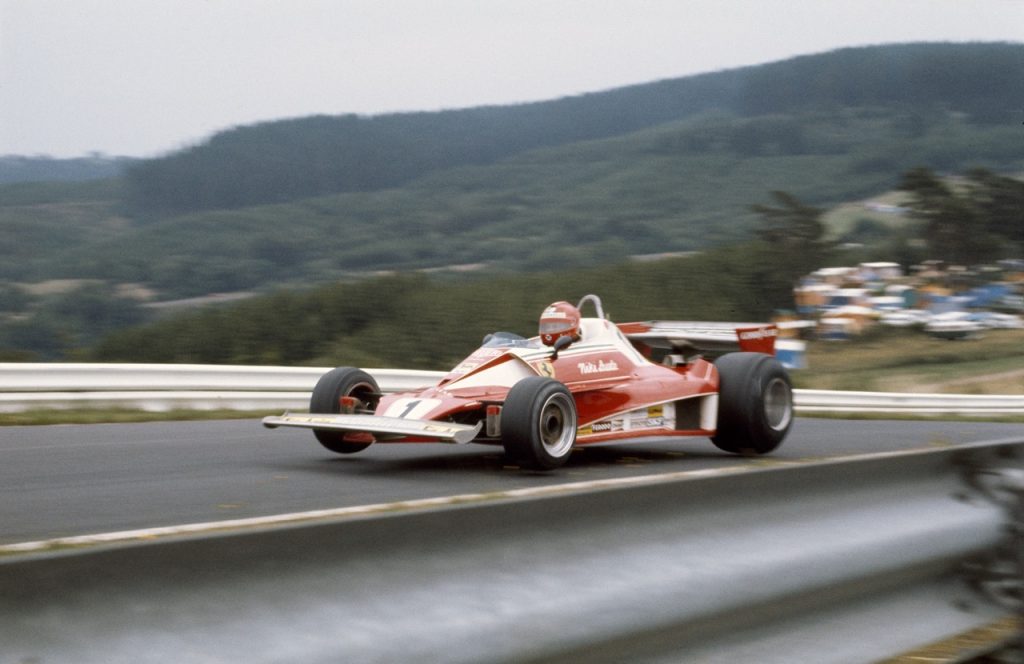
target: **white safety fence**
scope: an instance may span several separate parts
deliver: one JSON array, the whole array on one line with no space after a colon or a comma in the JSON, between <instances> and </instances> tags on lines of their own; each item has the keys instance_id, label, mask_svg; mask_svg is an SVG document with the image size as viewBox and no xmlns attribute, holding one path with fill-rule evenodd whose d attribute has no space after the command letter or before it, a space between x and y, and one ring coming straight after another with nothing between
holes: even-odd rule
<instances>
[{"instance_id":1,"label":"white safety fence","mask_svg":"<svg viewBox=\"0 0 1024 664\"><path fill-rule=\"evenodd\" d=\"M39 409L124 408L158 412L174 410L223 410L268 411L306 408L314 384L330 367L285 367L196 365L53 363L0 363L0 414ZM1024 395L973 395L795 390L796 409L803 412L859 412L937 414L1024 414ZM435 384L445 372L392 369L367 369L385 392L404 391Z\"/></svg>"},{"instance_id":2,"label":"white safety fence","mask_svg":"<svg viewBox=\"0 0 1024 664\"><path fill-rule=\"evenodd\" d=\"M855 392L814 390L795 390L796 409L808 412L864 412L887 413L944 414L1024 414L1024 395L974 395L927 393Z\"/></svg>"},{"instance_id":3,"label":"white safety fence","mask_svg":"<svg viewBox=\"0 0 1024 664\"><path fill-rule=\"evenodd\" d=\"M329 371L330 367L289 367L198 365L54 363L0 363L0 413L23 412L29 410L96 408L123 408L157 412L176 410L218 410L267 411L307 408L311 392L320 376ZM386 369L368 369L384 392L396 392L414 389L436 383L444 372Z\"/></svg>"}]
</instances>

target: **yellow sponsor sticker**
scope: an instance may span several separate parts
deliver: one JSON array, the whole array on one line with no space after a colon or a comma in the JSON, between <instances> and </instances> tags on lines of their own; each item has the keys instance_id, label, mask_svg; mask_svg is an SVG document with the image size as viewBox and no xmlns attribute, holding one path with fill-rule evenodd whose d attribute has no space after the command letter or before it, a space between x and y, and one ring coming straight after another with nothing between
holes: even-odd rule
<instances>
[{"instance_id":1,"label":"yellow sponsor sticker","mask_svg":"<svg viewBox=\"0 0 1024 664\"><path fill-rule=\"evenodd\" d=\"M424 425L423 430L425 431L443 433L451 433L458 431L455 428L441 425Z\"/></svg>"},{"instance_id":2,"label":"yellow sponsor sticker","mask_svg":"<svg viewBox=\"0 0 1024 664\"><path fill-rule=\"evenodd\" d=\"M335 421L331 418L315 417L289 416L281 419L291 422L297 422L314 424L319 423L331 423Z\"/></svg>"}]
</instances>

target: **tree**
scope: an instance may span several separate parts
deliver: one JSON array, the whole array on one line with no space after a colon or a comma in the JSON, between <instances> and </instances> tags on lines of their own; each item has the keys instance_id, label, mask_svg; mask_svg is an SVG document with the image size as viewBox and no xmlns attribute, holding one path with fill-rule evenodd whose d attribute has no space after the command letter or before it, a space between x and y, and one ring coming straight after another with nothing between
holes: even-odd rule
<instances>
[{"instance_id":1,"label":"tree","mask_svg":"<svg viewBox=\"0 0 1024 664\"><path fill-rule=\"evenodd\" d=\"M822 246L821 241L824 235L824 226L821 221L822 209L806 205L793 195L783 191L772 191L771 195L778 206L756 204L751 206L751 210L761 216L761 224L756 231L758 237L773 245L808 250L817 250Z\"/></svg>"},{"instance_id":2,"label":"tree","mask_svg":"<svg viewBox=\"0 0 1024 664\"><path fill-rule=\"evenodd\" d=\"M1018 251L1024 248L1024 182L1016 179L997 175L985 169L978 168L969 172L968 177L973 186L972 200L988 231L1017 244Z\"/></svg>"},{"instance_id":3,"label":"tree","mask_svg":"<svg viewBox=\"0 0 1024 664\"><path fill-rule=\"evenodd\" d=\"M772 191L771 195L776 205L755 204L750 208L762 218L760 224L755 230L755 234L762 241L760 247L753 252L745 268L751 276L749 287L758 294L759 298L780 307L791 302L793 285L798 278L822 266L827 260L832 245L824 240L825 227L821 220L823 210L804 204L793 195L783 191Z\"/></svg>"},{"instance_id":4,"label":"tree","mask_svg":"<svg viewBox=\"0 0 1024 664\"><path fill-rule=\"evenodd\" d=\"M998 240L989 230L983 210L979 203L978 192L970 187L962 193L955 191L928 168L920 167L904 173L898 189L911 193L912 197L909 206L913 217L925 223L926 241L932 257L955 263L969 265L987 261L998 256L1000 248Z\"/></svg>"}]
</instances>

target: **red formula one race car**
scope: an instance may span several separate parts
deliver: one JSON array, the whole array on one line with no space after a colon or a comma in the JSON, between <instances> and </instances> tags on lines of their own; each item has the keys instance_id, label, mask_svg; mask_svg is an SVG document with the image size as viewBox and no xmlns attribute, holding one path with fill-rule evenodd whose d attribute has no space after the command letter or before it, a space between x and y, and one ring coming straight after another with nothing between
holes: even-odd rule
<instances>
[{"instance_id":1,"label":"red formula one race car","mask_svg":"<svg viewBox=\"0 0 1024 664\"><path fill-rule=\"evenodd\" d=\"M794 416L791 384L784 367L774 358L775 326L654 321L614 324L605 317L599 297L587 294L576 307L561 301L543 310L537 336L529 339L502 331L486 336L481 346L433 386L413 392L383 394L372 376L358 368L340 367L322 376L313 390L309 415L288 414L263 419L265 427L287 426L309 428L325 448L343 454L359 452L375 442L432 442L500 444L520 466L548 470L564 464L574 447L622 441L655 436L707 436L722 450L742 454L762 454L775 449L786 436ZM578 311L587 303L596 310L596 317L583 319ZM722 354L712 363L700 353Z\"/></svg>"}]
</instances>

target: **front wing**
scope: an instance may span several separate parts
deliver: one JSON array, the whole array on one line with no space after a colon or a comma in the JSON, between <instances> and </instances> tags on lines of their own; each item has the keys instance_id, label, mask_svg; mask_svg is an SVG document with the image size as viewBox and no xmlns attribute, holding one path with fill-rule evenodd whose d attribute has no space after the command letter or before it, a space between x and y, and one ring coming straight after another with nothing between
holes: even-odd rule
<instances>
[{"instance_id":1,"label":"front wing","mask_svg":"<svg viewBox=\"0 0 1024 664\"><path fill-rule=\"evenodd\" d=\"M295 415L286 413L280 416L268 416L261 421L266 428L291 427L377 434L386 437L411 437L436 439L461 444L469 443L476 437L482 426L482 422L472 425L467 425L429 420L408 419L373 415L349 414L306 414Z\"/></svg>"}]
</instances>

